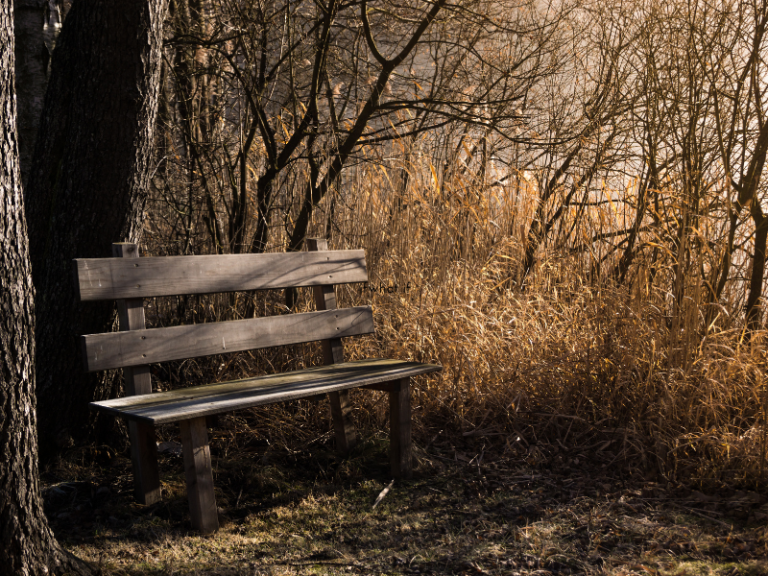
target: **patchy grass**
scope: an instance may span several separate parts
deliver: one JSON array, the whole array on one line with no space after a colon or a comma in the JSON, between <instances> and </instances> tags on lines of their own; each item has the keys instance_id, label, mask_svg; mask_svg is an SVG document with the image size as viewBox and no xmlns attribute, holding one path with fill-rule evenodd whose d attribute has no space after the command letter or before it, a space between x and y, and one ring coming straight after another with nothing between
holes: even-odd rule
<instances>
[{"instance_id":1,"label":"patchy grass","mask_svg":"<svg viewBox=\"0 0 768 576\"><path fill-rule=\"evenodd\" d=\"M217 430L212 443L216 489L222 527L216 534L203 538L190 529L181 460L171 439L160 459L164 498L160 504L146 507L133 503L129 459L106 448L77 448L44 476L47 513L57 537L71 552L100 566L104 574L210 575L353 574L570 574L755 576L768 573L768 508L762 495L752 492L721 492L706 494L670 485L663 486L580 457L539 459L534 465L479 438L455 438L417 449L419 467L413 481L397 482L374 509L376 498L389 482L386 436L369 433L346 460L334 454L329 433L297 449L242 442L236 451ZM228 417L219 422L227 430Z\"/></svg>"}]
</instances>

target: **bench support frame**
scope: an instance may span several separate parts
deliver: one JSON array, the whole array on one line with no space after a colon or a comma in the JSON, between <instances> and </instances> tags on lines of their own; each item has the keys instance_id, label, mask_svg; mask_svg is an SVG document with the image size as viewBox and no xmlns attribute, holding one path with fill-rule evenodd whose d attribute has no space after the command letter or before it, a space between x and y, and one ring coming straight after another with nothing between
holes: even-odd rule
<instances>
[{"instance_id":1,"label":"bench support frame","mask_svg":"<svg viewBox=\"0 0 768 576\"><path fill-rule=\"evenodd\" d=\"M390 461L393 476L398 479L407 479L412 477L412 457L411 424L410 378L404 378L392 383L389 390L390 412Z\"/></svg>"},{"instance_id":2,"label":"bench support frame","mask_svg":"<svg viewBox=\"0 0 768 576\"><path fill-rule=\"evenodd\" d=\"M186 484L189 503L192 527L203 533L209 533L217 530L219 526L217 510L215 499L211 460L205 417L201 417L180 422Z\"/></svg>"},{"instance_id":3,"label":"bench support frame","mask_svg":"<svg viewBox=\"0 0 768 576\"><path fill-rule=\"evenodd\" d=\"M161 501L161 493L154 425L130 420L128 424L131 454L134 476L134 486L135 496L138 502L147 505ZM121 331L146 329L143 299L117 299L119 322ZM128 367L123 368L125 395L151 394L152 390L150 369L148 365ZM113 257L124 258L139 258L138 248L135 244L125 243L114 243L112 247Z\"/></svg>"},{"instance_id":4,"label":"bench support frame","mask_svg":"<svg viewBox=\"0 0 768 576\"><path fill-rule=\"evenodd\" d=\"M357 438L351 416L351 407L348 390L343 391L330 393L329 398L331 409L331 414L336 440L337 449L344 454L349 452L355 446ZM337 309L336 295L333 285L314 286L313 294L317 311ZM340 338L336 338L322 341L323 356L325 365L344 363L344 355L343 344ZM311 238L306 240L309 251L328 251L327 239Z\"/></svg>"}]
</instances>

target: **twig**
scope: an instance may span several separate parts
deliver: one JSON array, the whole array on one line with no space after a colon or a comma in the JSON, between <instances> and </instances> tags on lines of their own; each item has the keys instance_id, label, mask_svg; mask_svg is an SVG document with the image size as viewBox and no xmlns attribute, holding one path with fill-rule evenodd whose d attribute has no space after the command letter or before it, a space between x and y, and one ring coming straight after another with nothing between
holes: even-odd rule
<instances>
[{"instance_id":1,"label":"twig","mask_svg":"<svg viewBox=\"0 0 768 576\"><path fill-rule=\"evenodd\" d=\"M377 506L384 498L388 493L392 487L394 483L394 478L379 494L374 503L371 509L375 509Z\"/></svg>"},{"instance_id":2,"label":"twig","mask_svg":"<svg viewBox=\"0 0 768 576\"><path fill-rule=\"evenodd\" d=\"M700 517L707 520L717 523L732 530L733 528L733 524L729 524L720 520L707 515L695 509L680 505L674 502L669 502L669 504L673 506L684 510L690 513Z\"/></svg>"}]
</instances>

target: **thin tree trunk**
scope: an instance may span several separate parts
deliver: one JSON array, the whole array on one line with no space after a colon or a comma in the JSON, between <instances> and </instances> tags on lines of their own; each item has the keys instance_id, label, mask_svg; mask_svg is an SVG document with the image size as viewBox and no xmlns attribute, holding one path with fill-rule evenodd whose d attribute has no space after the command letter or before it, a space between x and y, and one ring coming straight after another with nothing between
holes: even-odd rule
<instances>
[{"instance_id":1,"label":"thin tree trunk","mask_svg":"<svg viewBox=\"0 0 768 576\"><path fill-rule=\"evenodd\" d=\"M0 460L0 572L4 574L32 575L45 574L91 574L89 567L64 551L55 540L44 515L38 480L35 395L34 291L32 281L19 166L16 133L16 108L13 90L14 60L14 45L11 0L0 0L0 307L3 312L0 316L0 452L3 456Z\"/></svg>"},{"instance_id":2,"label":"thin tree trunk","mask_svg":"<svg viewBox=\"0 0 768 576\"><path fill-rule=\"evenodd\" d=\"M739 224L738 212L735 208L731 208L728 221L728 230L727 243L723 250L722 256L718 267L713 270L713 281L708 285L709 291L708 304L718 304L721 298L727 282L730 277L730 273L735 245L735 238L737 227ZM706 326L711 325L718 313L717 307L713 306L709 306L706 316Z\"/></svg>"},{"instance_id":3,"label":"thin tree trunk","mask_svg":"<svg viewBox=\"0 0 768 576\"><path fill-rule=\"evenodd\" d=\"M266 174L261 176L257 185L257 213L256 230L252 239L251 248L251 253L261 253L265 251L267 245L269 230L269 222L273 188L273 181L276 175L276 171L268 169Z\"/></svg>"},{"instance_id":4,"label":"thin tree trunk","mask_svg":"<svg viewBox=\"0 0 768 576\"><path fill-rule=\"evenodd\" d=\"M50 458L59 444L86 433L93 424L88 408L89 401L114 396L118 380L112 376L99 378L84 374L75 336L111 330L114 316L112 303L80 305L76 297L71 275L72 258L110 256L113 241L140 241L144 207L151 174L154 127L158 102L161 65L162 29L168 0L82 0L74 4L67 17L53 55L52 68L29 184L25 196L29 210L30 247L37 298L37 345L41 360L38 372L38 410L42 459Z\"/></svg>"},{"instance_id":5,"label":"thin tree trunk","mask_svg":"<svg viewBox=\"0 0 768 576\"><path fill-rule=\"evenodd\" d=\"M649 194L658 194L660 189L659 172L657 160L657 144L654 135L655 127L649 122L646 126L646 132L647 148L646 155L648 159L648 173L641 183L638 189L638 203L636 208L635 221L626 246L618 264L617 275L620 284L624 284L631 265L636 254L635 247L644 218L646 214Z\"/></svg>"},{"instance_id":6,"label":"thin tree trunk","mask_svg":"<svg viewBox=\"0 0 768 576\"><path fill-rule=\"evenodd\" d=\"M760 305L762 294L765 271L766 253L768 242L768 218L763 215L759 206L752 209L752 214L755 225L755 237L752 270L749 285L749 292L746 304L746 314L747 328L751 331L759 329L762 318L762 309Z\"/></svg>"},{"instance_id":7,"label":"thin tree trunk","mask_svg":"<svg viewBox=\"0 0 768 576\"><path fill-rule=\"evenodd\" d=\"M547 182L537 201L538 203L531 225L526 236L525 249L522 264L522 273L521 284L524 283L535 262L535 254L543 239L546 234L545 225L545 216L546 204L554 193L559 183L561 177L567 172L582 147L579 143L568 155L560 166Z\"/></svg>"}]
</instances>

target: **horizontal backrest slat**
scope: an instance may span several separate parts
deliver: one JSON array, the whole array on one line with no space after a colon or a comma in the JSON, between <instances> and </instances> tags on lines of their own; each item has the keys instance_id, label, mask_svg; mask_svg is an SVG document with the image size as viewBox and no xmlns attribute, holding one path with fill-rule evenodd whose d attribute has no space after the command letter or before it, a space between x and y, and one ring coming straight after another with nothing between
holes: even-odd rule
<instances>
[{"instance_id":1,"label":"horizontal backrest slat","mask_svg":"<svg viewBox=\"0 0 768 576\"><path fill-rule=\"evenodd\" d=\"M81 300L105 300L270 289L364 282L368 279L363 249L338 251L227 255L181 256L136 258L102 258L74 260L76 282Z\"/></svg>"},{"instance_id":2,"label":"horizontal backrest slat","mask_svg":"<svg viewBox=\"0 0 768 576\"><path fill-rule=\"evenodd\" d=\"M82 347L87 371L95 371L255 349L372 333L374 329L371 307L367 306L242 320L109 333L81 336Z\"/></svg>"}]
</instances>

